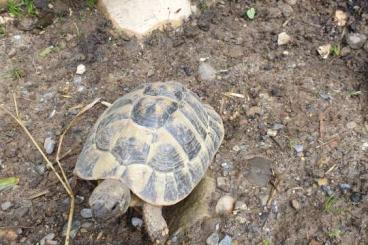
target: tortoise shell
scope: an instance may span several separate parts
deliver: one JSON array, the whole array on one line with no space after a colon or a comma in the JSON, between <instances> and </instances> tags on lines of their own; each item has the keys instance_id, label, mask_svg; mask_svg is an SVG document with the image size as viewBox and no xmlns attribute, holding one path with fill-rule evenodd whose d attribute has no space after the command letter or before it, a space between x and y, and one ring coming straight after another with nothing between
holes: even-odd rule
<instances>
[{"instance_id":1,"label":"tortoise shell","mask_svg":"<svg viewBox=\"0 0 368 245\"><path fill-rule=\"evenodd\" d=\"M100 116L92 130L77 161L74 173L81 178L90 180L111 178L120 180L128 186L134 194L143 200L154 205L172 205L185 198L199 182L204 175L209 165L223 140L224 130L221 118L212 107L206 104L202 104L197 96L177 82L159 82L145 85L138 89L118 99Z\"/></svg>"}]
</instances>

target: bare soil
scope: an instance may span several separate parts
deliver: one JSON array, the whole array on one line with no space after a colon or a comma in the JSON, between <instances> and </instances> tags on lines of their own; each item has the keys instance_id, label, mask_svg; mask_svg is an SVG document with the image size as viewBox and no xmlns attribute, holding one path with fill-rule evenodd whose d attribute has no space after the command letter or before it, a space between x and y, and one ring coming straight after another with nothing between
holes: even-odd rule
<instances>
[{"instance_id":1,"label":"bare soil","mask_svg":"<svg viewBox=\"0 0 368 245\"><path fill-rule=\"evenodd\" d=\"M31 27L21 17L5 23L5 34L0 39L0 102L13 111L12 92L16 93L21 117L41 146L50 134L57 140L63 129L82 106L99 97L106 101L112 102L144 82L175 80L182 82L218 111L224 120L226 134L225 139L210 169L213 178L225 177L227 185L217 189L213 196L213 204L224 194L230 194L245 207L226 217L213 217L191 228L177 243L202 245L218 224L220 238L229 235L235 244L368 244L368 164L367 89L368 53L364 49L352 50L347 54L322 59L315 50L320 46L329 43L346 47L345 36L350 32L368 33L368 5L366 1L296 1L295 5L285 7L283 1L223 1L193 17L178 30L157 31L142 42L119 34L97 10L90 10L83 3L77 2L71 5L55 0L53 10L39 9L40 15L31 20ZM21 182L14 188L0 192L0 204L9 201L13 205L8 210L0 210L0 244L35 244L48 234L54 233L56 242L63 243L62 230L67 221L68 197L52 172L42 168L44 163L39 153L12 119L0 111L0 177L18 176ZM130 217L142 217L138 211L132 210L120 218L108 223L101 223L81 217L80 210L88 207L87 201L95 183L79 180L73 187L77 197L75 220L81 224L72 244L149 244L145 230L132 227ZM65 138L64 151L72 150L62 162L70 178L77 157L92 125L105 108L100 104L84 116ZM201 81L198 76L198 66L204 57L218 72L214 81ZM335 9L342 9L350 16L346 27L338 27L333 19ZM277 46L277 35L285 30L293 39L288 45ZM253 6L258 12L252 21L243 18L244 10ZM249 164L253 156L261 156L270 160L271 164ZM80 76L75 74L78 64L86 65L86 73ZM238 93L241 97L225 96L226 92ZM48 193L32 199L33 195L44 191ZM296 153L299 144L303 146L302 152ZM51 52L45 54L45 49L52 46ZM348 184L351 188L341 188L341 184ZM8 13L2 12L1 17L9 17ZM277 135L272 134L276 126ZM49 157L54 160L55 152Z\"/></svg>"}]
</instances>

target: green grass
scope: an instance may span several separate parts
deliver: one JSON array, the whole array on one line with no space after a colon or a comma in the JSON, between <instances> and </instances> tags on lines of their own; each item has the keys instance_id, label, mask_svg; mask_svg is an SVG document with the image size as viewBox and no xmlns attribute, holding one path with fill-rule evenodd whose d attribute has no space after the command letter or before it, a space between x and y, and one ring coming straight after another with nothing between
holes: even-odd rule
<instances>
[{"instance_id":1,"label":"green grass","mask_svg":"<svg viewBox=\"0 0 368 245\"><path fill-rule=\"evenodd\" d=\"M86 0L87 2L87 6L91 9L95 7L97 2L97 0Z\"/></svg>"},{"instance_id":2,"label":"green grass","mask_svg":"<svg viewBox=\"0 0 368 245\"><path fill-rule=\"evenodd\" d=\"M35 8L33 0L8 0L8 11L10 15L16 17L20 17L24 15L29 15L33 16L36 15L36 8Z\"/></svg>"},{"instance_id":3,"label":"green grass","mask_svg":"<svg viewBox=\"0 0 368 245\"><path fill-rule=\"evenodd\" d=\"M341 213L342 210L336 207L335 204L337 203L338 199L336 197L332 196L330 197L324 202L323 207L323 211L330 213Z\"/></svg>"},{"instance_id":4,"label":"green grass","mask_svg":"<svg viewBox=\"0 0 368 245\"><path fill-rule=\"evenodd\" d=\"M348 93L348 97L352 97L361 95L361 91L353 91Z\"/></svg>"},{"instance_id":5,"label":"green grass","mask_svg":"<svg viewBox=\"0 0 368 245\"><path fill-rule=\"evenodd\" d=\"M23 76L24 78L24 71L20 70L22 69L16 68L14 68L10 70L10 77L14 80L18 80L22 78Z\"/></svg>"},{"instance_id":6,"label":"green grass","mask_svg":"<svg viewBox=\"0 0 368 245\"><path fill-rule=\"evenodd\" d=\"M5 36L6 32L5 27L1 25L0 26L0 37L1 37Z\"/></svg>"},{"instance_id":7,"label":"green grass","mask_svg":"<svg viewBox=\"0 0 368 245\"><path fill-rule=\"evenodd\" d=\"M269 240L266 239L262 241L262 245L270 245L271 244Z\"/></svg>"},{"instance_id":8,"label":"green grass","mask_svg":"<svg viewBox=\"0 0 368 245\"><path fill-rule=\"evenodd\" d=\"M340 56L341 54L341 46L338 44L334 44L331 46L330 53L335 56Z\"/></svg>"},{"instance_id":9,"label":"green grass","mask_svg":"<svg viewBox=\"0 0 368 245\"><path fill-rule=\"evenodd\" d=\"M330 239L332 239L339 238L342 232L340 231L342 230L336 229L329 231L327 234Z\"/></svg>"}]
</instances>

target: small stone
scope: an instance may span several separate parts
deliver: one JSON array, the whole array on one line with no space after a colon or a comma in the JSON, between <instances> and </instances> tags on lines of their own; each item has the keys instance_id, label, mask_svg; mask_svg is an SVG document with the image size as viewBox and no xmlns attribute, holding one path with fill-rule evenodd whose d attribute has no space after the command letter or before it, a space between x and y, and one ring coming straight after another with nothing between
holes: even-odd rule
<instances>
[{"instance_id":1,"label":"small stone","mask_svg":"<svg viewBox=\"0 0 368 245\"><path fill-rule=\"evenodd\" d=\"M358 124L353 121L350 122L348 122L346 126L348 129L354 129L357 125Z\"/></svg>"},{"instance_id":2,"label":"small stone","mask_svg":"<svg viewBox=\"0 0 368 245\"><path fill-rule=\"evenodd\" d=\"M220 241L219 245L232 245L232 239L229 235L225 235L225 237Z\"/></svg>"},{"instance_id":3,"label":"small stone","mask_svg":"<svg viewBox=\"0 0 368 245\"><path fill-rule=\"evenodd\" d=\"M230 190L230 184L227 178L225 177L218 177L217 180L217 187L222 190L226 192L229 192Z\"/></svg>"},{"instance_id":4,"label":"small stone","mask_svg":"<svg viewBox=\"0 0 368 245\"><path fill-rule=\"evenodd\" d=\"M286 17L290 17L293 13L293 9L290 5L280 2L279 3L279 7L281 11L285 18Z\"/></svg>"},{"instance_id":5,"label":"small stone","mask_svg":"<svg viewBox=\"0 0 368 245\"><path fill-rule=\"evenodd\" d=\"M209 245L218 245L220 238L219 239L219 234L216 232L212 233L206 240L206 244Z\"/></svg>"},{"instance_id":6,"label":"small stone","mask_svg":"<svg viewBox=\"0 0 368 245\"><path fill-rule=\"evenodd\" d=\"M262 110L260 107L254 106L250 108L249 109L246 113L248 117L254 117L256 115L260 115Z\"/></svg>"},{"instance_id":7,"label":"small stone","mask_svg":"<svg viewBox=\"0 0 368 245\"><path fill-rule=\"evenodd\" d=\"M345 26L347 22L348 17L346 13L344 11L340 10L336 10L334 18L335 21L338 26Z\"/></svg>"},{"instance_id":8,"label":"small stone","mask_svg":"<svg viewBox=\"0 0 368 245\"><path fill-rule=\"evenodd\" d=\"M29 211L29 207L21 207L17 208L14 212L14 215L19 218L20 218L26 215Z\"/></svg>"},{"instance_id":9,"label":"small stone","mask_svg":"<svg viewBox=\"0 0 368 245\"><path fill-rule=\"evenodd\" d=\"M5 202L1 204L1 208L4 212L5 211L11 208L13 205L11 202L7 201L8 202Z\"/></svg>"},{"instance_id":10,"label":"small stone","mask_svg":"<svg viewBox=\"0 0 368 245\"><path fill-rule=\"evenodd\" d=\"M36 165L35 164L34 169L39 175L43 175L46 171L47 168L45 164L41 163Z\"/></svg>"},{"instance_id":11,"label":"small stone","mask_svg":"<svg viewBox=\"0 0 368 245\"><path fill-rule=\"evenodd\" d=\"M367 36L363 34L357 33L349 33L346 40L349 46L353 49L358 49L362 48L364 44L367 40Z\"/></svg>"},{"instance_id":12,"label":"small stone","mask_svg":"<svg viewBox=\"0 0 368 245\"><path fill-rule=\"evenodd\" d=\"M203 81L213 81L216 77L216 70L208 63L201 63L199 66L198 71L199 75L199 79Z\"/></svg>"},{"instance_id":13,"label":"small stone","mask_svg":"<svg viewBox=\"0 0 368 245\"><path fill-rule=\"evenodd\" d=\"M86 72L86 68L85 65L81 64L80 63L77 67L76 74L81 75L85 73Z\"/></svg>"},{"instance_id":14,"label":"small stone","mask_svg":"<svg viewBox=\"0 0 368 245\"><path fill-rule=\"evenodd\" d=\"M332 96L326 93L322 92L319 93L319 94L321 98L327 101L331 101L332 100Z\"/></svg>"},{"instance_id":15,"label":"small stone","mask_svg":"<svg viewBox=\"0 0 368 245\"><path fill-rule=\"evenodd\" d=\"M90 222L86 222L82 224L81 227L85 229L88 229L92 227L93 225L94 224Z\"/></svg>"},{"instance_id":16,"label":"small stone","mask_svg":"<svg viewBox=\"0 0 368 245\"><path fill-rule=\"evenodd\" d=\"M300 204L297 200L293 199L292 201L291 199L291 205L295 210L299 210L301 208Z\"/></svg>"},{"instance_id":17,"label":"small stone","mask_svg":"<svg viewBox=\"0 0 368 245\"><path fill-rule=\"evenodd\" d=\"M320 178L316 180L318 181L317 182L318 186L328 185L326 184L328 184L328 180L325 178Z\"/></svg>"},{"instance_id":18,"label":"small stone","mask_svg":"<svg viewBox=\"0 0 368 245\"><path fill-rule=\"evenodd\" d=\"M8 53L8 57L11 58L15 56L16 54L16 49L12 48Z\"/></svg>"},{"instance_id":19,"label":"small stone","mask_svg":"<svg viewBox=\"0 0 368 245\"><path fill-rule=\"evenodd\" d=\"M320 58L327 59L330 53L331 49L331 44L327 44L325 45L319 46L317 50L318 54L322 57Z\"/></svg>"},{"instance_id":20,"label":"small stone","mask_svg":"<svg viewBox=\"0 0 368 245\"><path fill-rule=\"evenodd\" d=\"M357 192L353 192L350 197L350 199L353 203L357 203L361 202L362 198L362 197L361 193Z\"/></svg>"},{"instance_id":21,"label":"small stone","mask_svg":"<svg viewBox=\"0 0 368 245\"><path fill-rule=\"evenodd\" d=\"M296 4L297 2L297 0L284 0L284 2L292 6Z\"/></svg>"},{"instance_id":22,"label":"small stone","mask_svg":"<svg viewBox=\"0 0 368 245\"><path fill-rule=\"evenodd\" d=\"M70 233L70 237L73 239L75 238L80 228L81 224L82 223L78 220L74 219L72 223L72 225ZM66 223L63 228L62 236L66 236L67 229L67 225L69 224Z\"/></svg>"},{"instance_id":23,"label":"small stone","mask_svg":"<svg viewBox=\"0 0 368 245\"><path fill-rule=\"evenodd\" d=\"M44 142L44 148L47 154L52 154L54 150L56 142L54 138L55 137L50 136L46 138Z\"/></svg>"},{"instance_id":24,"label":"small stone","mask_svg":"<svg viewBox=\"0 0 368 245\"><path fill-rule=\"evenodd\" d=\"M51 240L52 242L55 237L55 234L53 233L49 233L40 240L40 245L49 245L49 243Z\"/></svg>"},{"instance_id":25,"label":"small stone","mask_svg":"<svg viewBox=\"0 0 368 245\"><path fill-rule=\"evenodd\" d=\"M304 152L303 151L304 147L302 146L304 145L298 144L297 144L293 146L294 150L298 153Z\"/></svg>"},{"instance_id":26,"label":"small stone","mask_svg":"<svg viewBox=\"0 0 368 245\"><path fill-rule=\"evenodd\" d=\"M342 192L346 192L351 189L351 185L346 183L342 183L338 185L340 189Z\"/></svg>"},{"instance_id":27,"label":"small stone","mask_svg":"<svg viewBox=\"0 0 368 245\"><path fill-rule=\"evenodd\" d=\"M152 77L155 73L154 69L149 69L147 73L147 77Z\"/></svg>"},{"instance_id":28,"label":"small stone","mask_svg":"<svg viewBox=\"0 0 368 245\"><path fill-rule=\"evenodd\" d=\"M321 187L322 191L323 191L329 196L333 196L334 193L333 192L330 186L326 185L322 185Z\"/></svg>"},{"instance_id":29,"label":"small stone","mask_svg":"<svg viewBox=\"0 0 368 245\"><path fill-rule=\"evenodd\" d=\"M232 148L233 151L238 152L242 149L238 146L240 145L234 145Z\"/></svg>"},{"instance_id":30,"label":"small stone","mask_svg":"<svg viewBox=\"0 0 368 245\"><path fill-rule=\"evenodd\" d=\"M364 142L361 146L362 151L364 151L368 150L368 142Z\"/></svg>"},{"instance_id":31,"label":"small stone","mask_svg":"<svg viewBox=\"0 0 368 245\"><path fill-rule=\"evenodd\" d=\"M132 217L131 222L132 225L137 228L141 228L143 225L143 220L139 218L135 217Z\"/></svg>"},{"instance_id":32,"label":"small stone","mask_svg":"<svg viewBox=\"0 0 368 245\"><path fill-rule=\"evenodd\" d=\"M83 209L82 209L80 213L82 217L86 219L91 218L92 218L93 214L92 215L92 210L89 208L85 208Z\"/></svg>"},{"instance_id":33,"label":"small stone","mask_svg":"<svg viewBox=\"0 0 368 245\"><path fill-rule=\"evenodd\" d=\"M288 44L291 40L291 37L285 32L283 32L279 34L278 37L277 43L279 46Z\"/></svg>"},{"instance_id":34,"label":"small stone","mask_svg":"<svg viewBox=\"0 0 368 245\"><path fill-rule=\"evenodd\" d=\"M222 215L227 215L232 213L235 201L234 198L228 195L221 197L218 201L215 208L217 214Z\"/></svg>"},{"instance_id":35,"label":"small stone","mask_svg":"<svg viewBox=\"0 0 368 245\"><path fill-rule=\"evenodd\" d=\"M248 207L247 206L244 202L240 201L236 201L234 207L234 209L239 211L243 211L247 210Z\"/></svg>"},{"instance_id":36,"label":"small stone","mask_svg":"<svg viewBox=\"0 0 368 245\"><path fill-rule=\"evenodd\" d=\"M267 135L273 137L277 136L277 130L272 129L268 129L267 131Z\"/></svg>"},{"instance_id":37,"label":"small stone","mask_svg":"<svg viewBox=\"0 0 368 245\"><path fill-rule=\"evenodd\" d=\"M284 125L282 124L277 123L273 124L273 129L276 130L280 130L284 128Z\"/></svg>"},{"instance_id":38,"label":"small stone","mask_svg":"<svg viewBox=\"0 0 368 245\"><path fill-rule=\"evenodd\" d=\"M344 46L341 50L340 54L343 58L344 57L350 54L351 52L351 48L347 46L345 48Z\"/></svg>"}]
</instances>

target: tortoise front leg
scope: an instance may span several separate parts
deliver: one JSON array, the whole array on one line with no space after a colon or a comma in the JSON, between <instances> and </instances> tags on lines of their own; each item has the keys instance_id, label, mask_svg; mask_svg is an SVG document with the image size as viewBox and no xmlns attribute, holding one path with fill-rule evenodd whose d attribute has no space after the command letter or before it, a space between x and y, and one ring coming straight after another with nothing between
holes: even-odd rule
<instances>
[{"instance_id":1,"label":"tortoise front leg","mask_svg":"<svg viewBox=\"0 0 368 245\"><path fill-rule=\"evenodd\" d=\"M143 207L143 216L147 231L151 241L157 244L164 244L168 238L169 231L165 220L162 215L162 207L160 206L154 206L144 202Z\"/></svg>"}]
</instances>

